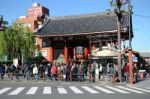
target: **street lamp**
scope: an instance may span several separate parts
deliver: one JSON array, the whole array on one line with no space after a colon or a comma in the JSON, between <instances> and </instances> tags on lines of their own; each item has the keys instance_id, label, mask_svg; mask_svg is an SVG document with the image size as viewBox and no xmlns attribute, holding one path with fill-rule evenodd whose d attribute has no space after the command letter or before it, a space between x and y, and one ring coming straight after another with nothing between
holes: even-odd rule
<instances>
[{"instance_id":1,"label":"street lamp","mask_svg":"<svg viewBox=\"0 0 150 99\"><path fill-rule=\"evenodd\" d=\"M118 74L120 82L122 82L122 75L121 68L122 70L121 61L121 38L120 27L120 23L122 16L121 8L122 4L121 0L116 0L114 3L114 0L110 0L110 3L113 8L115 13L117 17L117 28L118 42Z\"/></svg>"}]
</instances>

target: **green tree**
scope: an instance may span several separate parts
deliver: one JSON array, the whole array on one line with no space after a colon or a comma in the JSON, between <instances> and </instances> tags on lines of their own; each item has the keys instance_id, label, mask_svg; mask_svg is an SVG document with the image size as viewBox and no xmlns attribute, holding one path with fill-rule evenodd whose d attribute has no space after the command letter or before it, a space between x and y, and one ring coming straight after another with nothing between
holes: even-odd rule
<instances>
[{"instance_id":1,"label":"green tree","mask_svg":"<svg viewBox=\"0 0 150 99\"><path fill-rule=\"evenodd\" d=\"M3 35L2 39L3 38L2 46L3 54L5 54L9 56L13 59L14 58L20 58L21 60L21 55L25 56L23 57L25 58L32 57L32 54L35 48L35 44L33 36L33 33L26 27L21 26L16 23L13 23L11 27L9 27L4 31Z\"/></svg>"},{"instance_id":2,"label":"green tree","mask_svg":"<svg viewBox=\"0 0 150 99\"><path fill-rule=\"evenodd\" d=\"M4 30L0 31L0 60L3 60L4 52L4 44L5 46L4 37L4 31L2 31ZM2 21L3 27L4 29L7 28L8 24L8 22L3 20Z\"/></svg>"},{"instance_id":3,"label":"green tree","mask_svg":"<svg viewBox=\"0 0 150 99\"><path fill-rule=\"evenodd\" d=\"M4 49L3 48L3 44L4 46L3 42L4 38L3 40L3 31L0 31L0 61L2 58Z\"/></svg>"}]
</instances>

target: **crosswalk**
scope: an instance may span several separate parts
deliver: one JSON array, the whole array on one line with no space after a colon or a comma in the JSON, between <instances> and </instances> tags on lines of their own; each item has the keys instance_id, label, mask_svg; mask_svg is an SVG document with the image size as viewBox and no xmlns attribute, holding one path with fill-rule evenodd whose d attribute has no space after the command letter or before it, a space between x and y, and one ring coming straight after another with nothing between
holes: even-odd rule
<instances>
[{"instance_id":1,"label":"crosswalk","mask_svg":"<svg viewBox=\"0 0 150 99\"><path fill-rule=\"evenodd\" d=\"M43 95L58 94L88 94L86 93L95 94L104 94L102 93L111 94L119 93L126 94L130 94L134 93L141 94L150 93L150 90L142 88L135 87L131 86L116 86L118 85L114 86L100 86L96 85L98 86L54 86L56 87L50 86L43 86L37 87L39 86L35 87L36 86L32 87L10 87L0 88L0 95L9 95L9 96L22 94L27 95L35 95L37 92L37 90L39 95L39 93Z\"/></svg>"}]
</instances>

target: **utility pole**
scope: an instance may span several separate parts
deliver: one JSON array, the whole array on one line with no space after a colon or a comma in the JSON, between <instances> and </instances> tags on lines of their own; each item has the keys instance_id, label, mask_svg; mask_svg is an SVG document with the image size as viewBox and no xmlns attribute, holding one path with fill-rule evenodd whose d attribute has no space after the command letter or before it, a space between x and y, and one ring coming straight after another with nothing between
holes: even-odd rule
<instances>
[{"instance_id":1,"label":"utility pole","mask_svg":"<svg viewBox=\"0 0 150 99\"><path fill-rule=\"evenodd\" d=\"M128 50L129 54L129 83L132 84L133 84L133 73L132 60L132 51L131 38L132 40L131 35L131 16L132 12L131 5L131 0L128 0L128 6L129 20L129 52Z\"/></svg>"},{"instance_id":2,"label":"utility pole","mask_svg":"<svg viewBox=\"0 0 150 99\"><path fill-rule=\"evenodd\" d=\"M118 67L119 71L118 71L120 82L122 77L121 76L121 40L120 27L120 23L122 16L121 7L122 5L126 5L127 3L128 7L127 10L128 8L129 23L129 47L128 51L129 57L128 55L129 65L129 80L130 84L133 84L133 74L132 59L132 50L131 39L132 41L131 32L131 16L132 12L131 5L131 0L127 0L125 1L121 0L117 0L113 1L115 0L110 0L111 6L113 6L117 17L117 24L118 38Z\"/></svg>"},{"instance_id":3,"label":"utility pole","mask_svg":"<svg viewBox=\"0 0 150 99\"><path fill-rule=\"evenodd\" d=\"M117 39L118 43L118 74L120 82L122 82L122 71L121 58L121 38L120 27L120 23L122 16L122 11L121 10L122 4L121 0L115 0L115 2L112 1L114 0L110 0L110 3L112 7L115 7L113 8L116 15L117 23L117 33L118 41Z\"/></svg>"}]
</instances>

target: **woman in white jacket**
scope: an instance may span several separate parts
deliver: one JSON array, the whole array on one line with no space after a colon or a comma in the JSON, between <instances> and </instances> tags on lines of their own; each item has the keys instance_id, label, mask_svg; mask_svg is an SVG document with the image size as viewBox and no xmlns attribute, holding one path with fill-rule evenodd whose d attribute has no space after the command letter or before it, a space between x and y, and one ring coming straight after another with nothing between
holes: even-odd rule
<instances>
[{"instance_id":1,"label":"woman in white jacket","mask_svg":"<svg viewBox=\"0 0 150 99\"><path fill-rule=\"evenodd\" d=\"M33 70L34 79L38 80L38 69L35 63Z\"/></svg>"}]
</instances>

